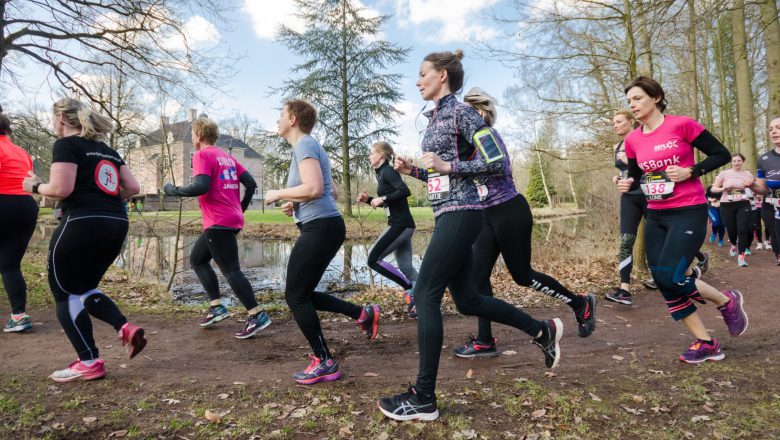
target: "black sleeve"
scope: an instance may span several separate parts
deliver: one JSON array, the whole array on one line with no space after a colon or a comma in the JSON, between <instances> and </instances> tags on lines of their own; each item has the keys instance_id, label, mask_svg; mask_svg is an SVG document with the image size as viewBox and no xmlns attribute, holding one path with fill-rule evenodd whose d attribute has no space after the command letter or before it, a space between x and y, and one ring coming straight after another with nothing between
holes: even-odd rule
<instances>
[{"instance_id":1,"label":"black sleeve","mask_svg":"<svg viewBox=\"0 0 780 440\"><path fill-rule=\"evenodd\" d=\"M730 162L731 155L728 149L716 138L707 130L705 129L690 143L695 147L708 156L703 160L693 166L693 175L700 176L710 172Z\"/></svg>"},{"instance_id":2,"label":"black sleeve","mask_svg":"<svg viewBox=\"0 0 780 440\"><path fill-rule=\"evenodd\" d=\"M171 195L189 197L199 196L207 193L210 186L210 176L203 174L194 176L193 183L187 186L178 187L171 184L165 184L164 191L166 195Z\"/></svg>"},{"instance_id":3,"label":"black sleeve","mask_svg":"<svg viewBox=\"0 0 780 440\"><path fill-rule=\"evenodd\" d=\"M628 162L627 167L628 165L627 178L633 178L633 182L630 188L631 192L639 187L639 183L643 173L641 169L638 165L636 158L628 158Z\"/></svg>"},{"instance_id":4,"label":"black sleeve","mask_svg":"<svg viewBox=\"0 0 780 440\"><path fill-rule=\"evenodd\" d=\"M241 201L242 211L246 211L251 203L251 201L257 187L257 184L252 175L248 171L244 171L239 177L241 183L245 186L245 191L244 196Z\"/></svg>"},{"instance_id":5,"label":"black sleeve","mask_svg":"<svg viewBox=\"0 0 780 440\"><path fill-rule=\"evenodd\" d=\"M394 190L390 193L383 195L386 197L386 201L390 202L411 196L411 192L398 173L393 170L385 169L382 174L384 180L392 186Z\"/></svg>"}]
</instances>

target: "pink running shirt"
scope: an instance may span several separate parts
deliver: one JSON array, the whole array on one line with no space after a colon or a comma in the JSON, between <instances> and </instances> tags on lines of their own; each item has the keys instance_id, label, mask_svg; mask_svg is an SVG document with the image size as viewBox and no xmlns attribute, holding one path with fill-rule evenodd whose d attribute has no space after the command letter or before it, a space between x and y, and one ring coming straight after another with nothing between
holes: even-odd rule
<instances>
[{"instance_id":1,"label":"pink running shirt","mask_svg":"<svg viewBox=\"0 0 780 440\"><path fill-rule=\"evenodd\" d=\"M244 216L240 202L240 182L239 177L246 169L232 157L218 147L208 146L196 152L193 157L193 176L204 174L210 176L210 187L207 193L197 197L202 215L203 230L215 225L239 229L243 228L244 222Z\"/></svg>"},{"instance_id":2,"label":"pink running shirt","mask_svg":"<svg viewBox=\"0 0 780 440\"><path fill-rule=\"evenodd\" d=\"M641 126L630 133L625 140L625 151L628 158L636 159L643 173L664 171L670 165L676 165L684 168L695 165L694 147L690 143L703 132L705 127L696 121L686 116L665 115L665 119L660 126L650 133L643 133ZM670 198L655 200L648 200L648 209L660 210L705 204L706 200L704 189L698 176L681 182L675 183L674 190Z\"/></svg>"},{"instance_id":3,"label":"pink running shirt","mask_svg":"<svg viewBox=\"0 0 780 440\"><path fill-rule=\"evenodd\" d=\"M715 182L720 184L718 186L733 188L730 191L724 190L721 198L721 202L731 202L747 200L749 199L748 195L745 190L744 181L746 180L752 182L754 179L752 173L746 170L737 171L733 169L722 170L716 177Z\"/></svg>"}]
</instances>

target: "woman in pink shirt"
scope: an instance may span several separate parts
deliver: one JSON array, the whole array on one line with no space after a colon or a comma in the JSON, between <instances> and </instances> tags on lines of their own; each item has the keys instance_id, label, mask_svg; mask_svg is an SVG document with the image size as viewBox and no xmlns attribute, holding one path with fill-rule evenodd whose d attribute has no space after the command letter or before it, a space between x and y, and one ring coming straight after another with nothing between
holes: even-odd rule
<instances>
[{"instance_id":1,"label":"woman in pink shirt","mask_svg":"<svg viewBox=\"0 0 780 440\"><path fill-rule=\"evenodd\" d=\"M738 266L748 267L745 257L751 242L751 203L749 195L746 190L751 188L755 180L753 174L743 168L745 157L739 153L734 153L731 158L732 168L719 172L713 184L713 192L723 192L720 201L720 214L725 224L731 245L730 256L738 256Z\"/></svg>"},{"instance_id":2,"label":"woman in pink shirt","mask_svg":"<svg viewBox=\"0 0 780 440\"><path fill-rule=\"evenodd\" d=\"M643 124L625 138L626 156L628 160L628 177L617 181L618 189L623 193L640 186L648 201L648 212L645 232L647 261L654 279L674 320L681 320L696 339L685 352L678 357L681 362L692 363L721 360L725 357L716 339L712 338L698 315L694 301L702 303L708 300L718 307L732 336L742 335L748 326L748 319L742 307L743 299L741 292L729 290L722 292L693 276L689 268L707 233L707 208L704 189L698 177L728 163L729 151L698 122L688 117L663 114L666 107L665 94L659 83L648 77L638 77L625 88L628 104L636 118ZM694 146L708 156L700 162L695 162Z\"/></svg>"}]
</instances>

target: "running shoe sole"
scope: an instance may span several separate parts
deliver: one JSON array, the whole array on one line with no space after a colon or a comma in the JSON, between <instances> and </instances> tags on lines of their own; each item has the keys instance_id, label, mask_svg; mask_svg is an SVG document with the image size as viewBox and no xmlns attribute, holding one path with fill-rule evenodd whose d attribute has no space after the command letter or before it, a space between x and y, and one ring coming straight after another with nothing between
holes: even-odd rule
<instances>
[{"instance_id":1,"label":"running shoe sole","mask_svg":"<svg viewBox=\"0 0 780 440\"><path fill-rule=\"evenodd\" d=\"M16 326L12 328L4 328L3 331L4 333L21 332L32 329L33 328L32 324L25 324L27 325Z\"/></svg>"},{"instance_id":2,"label":"running shoe sole","mask_svg":"<svg viewBox=\"0 0 780 440\"><path fill-rule=\"evenodd\" d=\"M497 350L493 352L483 353L479 353L470 355L455 353L454 353L456 357L469 359L474 358L491 358L500 356L500 354Z\"/></svg>"},{"instance_id":3,"label":"running shoe sole","mask_svg":"<svg viewBox=\"0 0 780 440\"><path fill-rule=\"evenodd\" d=\"M620 304L627 305L629 306L632 305L632 301L622 300L611 297L607 295L603 296L606 300Z\"/></svg>"},{"instance_id":4,"label":"running shoe sole","mask_svg":"<svg viewBox=\"0 0 780 440\"><path fill-rule=\"evenodd\" d=\"M310 379L294 379L296 383L307 385L315 384L320 382L327 381L334 381L339 380L342 374L338 371L327 375L320 376Z\"/></svg>"},{"instance_id":5,"label":"running shoe sole","mask_svg":"<svg viewBox=\"0 0 780 440\"><path fill-rule=\"evenodd\" d=\"M128 350L129 358L132 359L142 351L145 347L147 345L147 341L144 337L144 329L139 327L130 337L130 346Z\"/></svg>"},{"instance_id":6,"label":"running shoe sole","mask_svg":"<svg viewBox=\"0 0 780 440\"><path fill-rule=\"evenodd\" d=\"M56 382L65 383L74 381L79 380L93 380L103 378L106 374L105 370L101 372L93 374L85 375L74 376L70 378L56 378L50 375L49 377Z\"/></svg>"},{"instance_id":7,"label":"running shoe sole","mask_svg":"<svg viewBox=\"0 0 780 440\"><path fill-rule=\"evenodd\" d=\"M369 339L376 339L378 334L378 327L380 316L381 310L379 306L374 306L374 313L372 325L372 332Z\"/></svg>"},{"instance_id":8,"label":"running shoe sole","mask_svg":"<svg viewBox=\"0 0 780 440\"><path fill-rule=\"evenodd\" d=\"M203 328L207 328L221 321L230 317L230 313L226 313L226 314L216 316L211 320L205 323L200 323L199 325Z\"/></svg>"},{"instance_id":9,"label":"running shoe sole","mask_svg":"<svg viewBox=\"0 0 780 440\"><path fill-rule=\"evenodd\" d=\"M399 415L389 412L382 408L377 400L377 405L381 412L387 417L397 421L411 421L415 420L426 421L434 421L439 417L439 413L438 409L431 413L420 413L412 415Z\"/></svg>"},{"instance_id":10,"label":"running shoe sole","mask_svg":"<svg viewBox=\"0 0 780 440\"><path fill-rule=\"evenodd\" d=\"M553 321L556 327L555 348L555 353L556 355L553 364L549 369L553 369L557 367L561 358L560 345L559 343L562 338L564 329L563 322L559 318L555 318L551 321Z\"/></svg>"},{"instance_id":11,"label":"running shoe sole","mask_svg":"<svg viewBox=\"0 0 780 440\"><path fill-rule=\"evenodd\" d=\"M743 330L739 334L733 335L731 336L739 336L745 333L749 325L749 320L747 315L744 310L744 298L741 292L739 291L731 291L738 297L739 301L740 309L742 312L743 317L745 321L745 326Z\"/></svg>"},{"instance_id":12,"label":"running shoe sole","mask_svg":"<svg viewBox=\"0 0 780 440\"><path fill-rule=\"evenodd\" d=\"M269 326L272 322L270 318L269 318L266 323L261 326L256 327L252 332L246 335L233 335L238 339L247 339L254 336L261 331Z\"/></svg>"},{"instance_id":13,"label":"running shoe sole","mask_svg":"<svg viewBox=\"0 0 780 440\"><path fill-rule=\"evenodd\" d=\"M685 360L682 356L678 357L679 361L683 363L694 364L698 364L703 363L707 361L717 361L725 359L725 355L722 351L721 353L715 355L711 355L699 360Z\"/></svg>"}]
</instances>

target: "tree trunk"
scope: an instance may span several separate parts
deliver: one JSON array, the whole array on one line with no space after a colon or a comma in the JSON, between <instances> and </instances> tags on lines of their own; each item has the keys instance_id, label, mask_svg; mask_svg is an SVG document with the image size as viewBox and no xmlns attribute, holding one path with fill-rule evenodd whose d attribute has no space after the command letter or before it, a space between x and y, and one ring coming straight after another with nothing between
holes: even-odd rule
<instances>
[{"instance_id":1,"label":"tree trunk","mask_svg":"<svg viewBox=\"0 0 780 440\"><path fill-rule=\"evenodd\" d=\"M344 211L349 217L353 217L352 206L351 187L350 164L349 137L349 120L348 97L349 91L347 73L348 56L347 51L347 40L346 2L342 0L342 25L341 34L342 40L341 67L340 71L341 75L341 107L344 120L342 126L341 140L342 154L342 179L344 191Z\"/></svg>"},{"instance_id":2,"label":"tree trunk","mask_svg":"<svg viewBox=\"0 0 780 440\"><path fill-rule=\"evenodd\" d=\"M689 26L687 38L688 42L688 52L690 57L689 81L692 116L697 122L700 118L698 100L698 93L697 54L698 52L697 47L695 15L695 5L694 0L687 0L688 13L689 19Z\"/></svg>"},{"instance_id":3,"label":"tree trunk","mask_svg":"<svg viewBox=\"0 0 780 440\"><path fill-rule=\"evenodd\" d=\"M729 63L725 51L725 42L728 35L729 20L718 20L715 36L715 60L719 86L719 100L718 104L719 108L721 141L731 150L739 145L735 145L733 133L733 116L727 83L727 78L730 73Z\"/></svg>"},{"instance_id":4,"label":"tree trunk","mask_svg":"<svg viewBox=\"0 0 780 440\"><path fill-rule=\"evenodd\" d=\"M751 77L746 44L744 0L734 0L734 9L730 12L732 21L732 36L735 64L736 89L738 124L738 136L739 150L745 157L745 169L754 170L756 165L755 132L755 117L753 109L753 95L751 87Z\"/></svg>"},{"instance_id":5,"label":"tree trunk","mask_svg":"<svg viewBox=\"0 0 780 440\"><path fill-rule=\"evenodd\" d=\"M778 9L774 0L764 0L761 4L761 20L766 57L766 66L768 81L768 94L769 100L767 110L767 118L769 123L773 118L780 117L780 22L778 19Z\"/></svg>"},{"instance_id":6,"label":"tree trunk","mask_svg":"<svg viewBox=\"0 0 780 440\"><path fill-rule=\"evenodd\" d=\"M5 30L6 22L5 14L6 8L6 4L11 0L0 0L0 77L2 77L2 67L4 58L7 54L6 43L6 34Z\"/></svg>"},{"instance_id":7,"label":"tree trunk","mask_svg":"<svg viewBox=\"0 0 780 440\"><path fill-rule=\"evenodd\" d=\"M566 162L567 166L567 171L570 188L575 206L575 208L579 208L579 205L577 195L574 184L573 179L573 174L571 171L571 158L567 158Z\"/></svg>"},{"instance_id":8,"label":"tree trunk","mask_svg":"<svg viewBox=\"0 0 780 440\"><path fill-rule=\"evenodd\" d=\"M539 165L540 174L543 186L548 203L548 205L551 209L553 206L551 195L545 177L543 164L540 152L537 150L536 152Z\"/></svg>"},{"instance_id":9,"label":"tree trunk","mask_svg":"<svg viewBox=\"0 0 780 440\"><path fill-rule=\"evenodd\" d=\"M636 44L634 38L634 33L632 21L631 0L624 0L624 12L623 19L625 31L628 57L627 61L629 80L632 80L638 76L636 49Z\"/></svg>"},{"instance_id":10,"label":"tree trunk","mask_svg":"<svg viewBox=\"0 0 780 440\"><path fill-rule=\"evenodd\" d=\"M641 68L639 69L639 73L652 78L654 74L653 63L651 38L649 29L648 28L649 16L653 7L652 4L653 0L648 1L646 0L641 2L641 6L639 16L639 23L638 27L639 40L641 51L638 58L641 60Z\"/></svg>"}]
</instances>

